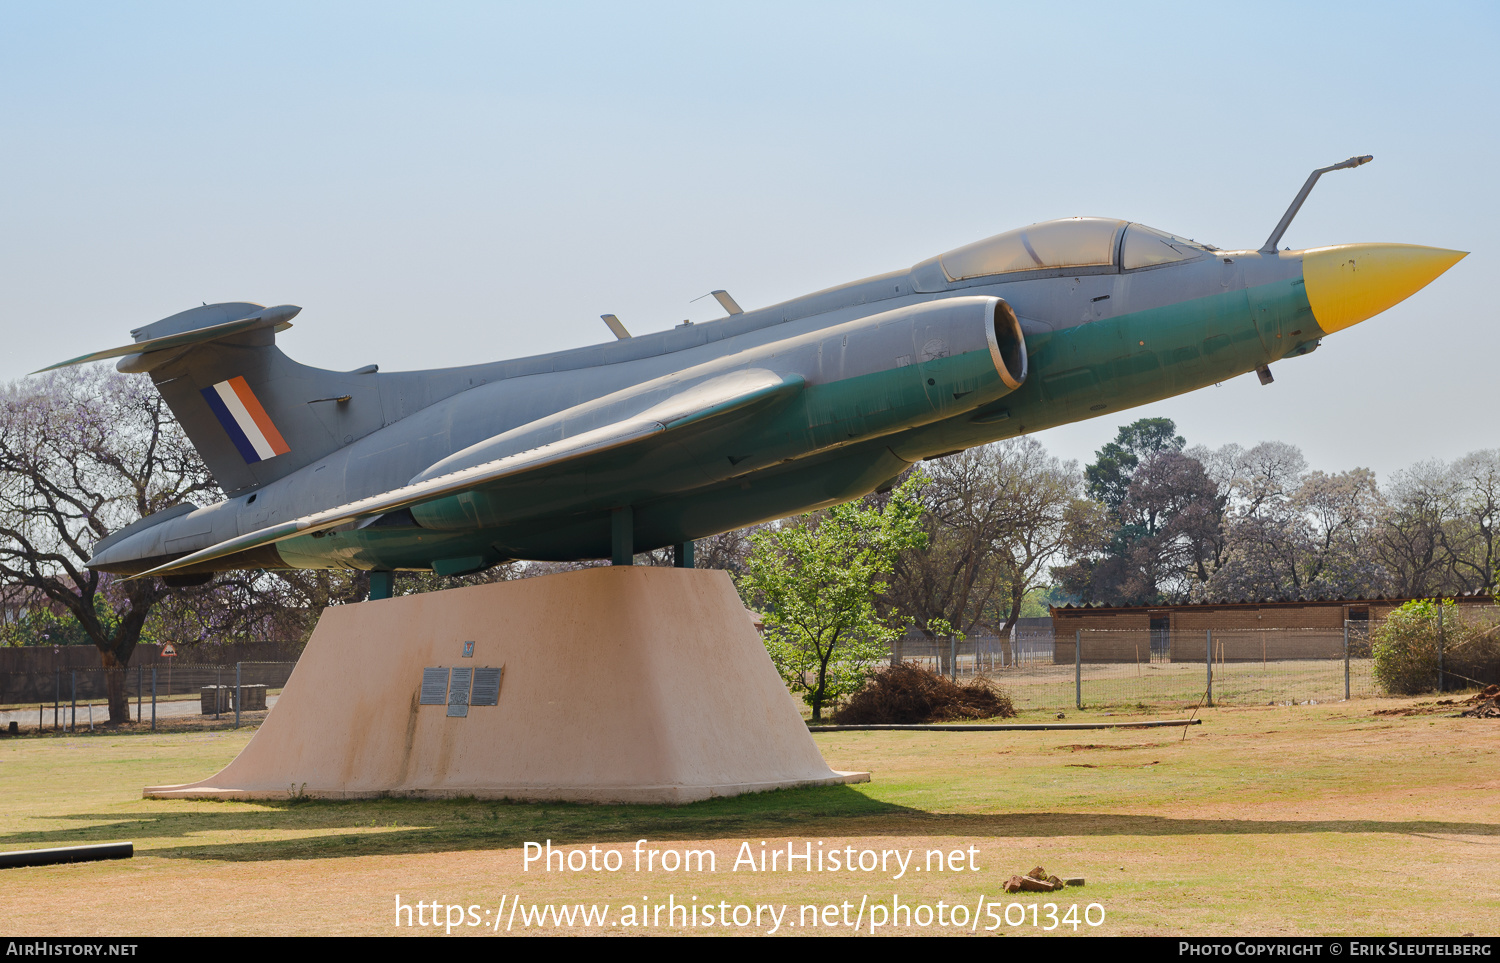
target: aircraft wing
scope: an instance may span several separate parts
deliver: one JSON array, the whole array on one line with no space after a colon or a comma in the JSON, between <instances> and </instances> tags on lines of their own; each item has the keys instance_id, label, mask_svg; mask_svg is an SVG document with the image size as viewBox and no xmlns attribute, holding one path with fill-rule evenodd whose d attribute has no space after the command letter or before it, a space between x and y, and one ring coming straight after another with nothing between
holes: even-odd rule
<instances>
[{"instance_id":1,"label":"aircraft wing","mask_svg":"<svg viewBox=\"0 0 1500 963\"><path fill-rule=\"evenodd\" d=\"M804 380L799 376L784 376L768 370L757 369L735 372L693 386L630 417L504 457L420 481L390 491L273 525L220 543L135 576L142 577L163 574L297 536L324 531L359 519L518 479L565 464L577 471L588 471L590 459L630 448L688 428L703 429L727 418L787 398L801 390Z\"/></svg>"}]
</instances>

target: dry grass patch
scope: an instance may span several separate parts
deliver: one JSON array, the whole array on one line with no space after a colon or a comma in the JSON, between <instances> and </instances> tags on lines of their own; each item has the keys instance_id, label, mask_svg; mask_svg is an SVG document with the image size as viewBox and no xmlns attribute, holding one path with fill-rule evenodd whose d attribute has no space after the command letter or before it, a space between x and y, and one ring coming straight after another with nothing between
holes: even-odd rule
<instances>
[{"instance_id":1,"label":"dry grass patch","mask_svg":"<svg viewBox=\"0 0 1500 963\"><path fill-rule=\"evenodd\" d=\"M1422 700L1384 700L1380 703L1203 710L1204 726L1181 730L1101 730L1078 743L1057 732L846 732L816 736L831 766L873 770L873 783L716 800L677 808L412 801L243 803L142 800L141 786L202 778L227 762L250 737L246 731L0 741L0 849L131 839L139 855L130 861L8 871L0 901L11 933L86 935L194 933L377 934L434 932L394 926L396 898L495 908L507 901L625 905L658 902L776 904L792 908L877 900L974 905L977 900L1102 904L1107 934L1492 934L1500 914L1500 885L1492 869L1500 852L1500 728L1493 720L1372 714ZM965 853L960 867L920 872L736 872L729 869L746 842L757 852L797 848ZM639 839L658 849L712 850L717 872L569 871L525 869L525 843L551 840L555 847L631 851ZM1036 865L1089 880L1083 890L1002 896L1003 880ZM781 933L847 933L782 926ZM664 924L630 932L681 932ZM548 925L530 931L584 931ZM908 932L951 932L912 925Z\"/></svg>"}]
</instances>

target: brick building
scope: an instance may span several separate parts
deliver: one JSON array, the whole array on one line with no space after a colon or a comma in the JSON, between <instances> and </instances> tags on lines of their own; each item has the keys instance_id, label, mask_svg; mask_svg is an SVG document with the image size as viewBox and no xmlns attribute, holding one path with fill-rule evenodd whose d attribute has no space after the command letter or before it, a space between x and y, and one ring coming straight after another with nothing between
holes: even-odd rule
<instances>
[{"instance_id":1,"label":"brick building","mask_svg":"<svg viewBox=\"0 0 1500 963\"><path fill-rule=\"evenodd\" d=\"M1342 658L1346 620L1360 637L1360 625L1381 620L1409 599L1379 597L1370 599L1226 601L1154 606L1067 606L1051 608L1054 639L1054 661L1061 664L1074 662L1076 639L1084 637L1084 662L1166 661L1203 662L1208 655L1211 631L1214 659L1233 662L1310 658ZM1497 614L1493 595L1475 594L1460 596L1454 600L1466 610L1489 617Z\"/></svg>"}]
</instances>

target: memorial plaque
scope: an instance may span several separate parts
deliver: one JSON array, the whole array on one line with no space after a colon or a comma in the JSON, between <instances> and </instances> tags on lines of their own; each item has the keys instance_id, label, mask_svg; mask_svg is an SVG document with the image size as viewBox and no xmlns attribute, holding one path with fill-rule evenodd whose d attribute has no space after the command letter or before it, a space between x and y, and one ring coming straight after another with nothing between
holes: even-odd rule
<instances>
[{"instance_id":1,"label":"memorial plaque","mask_svg":"<svg viewBox=\"0 0 1500 963\"><path fill-rule=\"evenodd\" d=\"M486 667L475 669L472 693L470 704L476 706L491 706L497 704L503 670L503 667Z\"/></svg>"},{"instance_id":2,"label":"memorial plaque","mask_svg":"<svg viewBox=\"0 0 1500 963\"><path fill-rule=\"evenodd\" d=\"M449 675L449 669L440 667L427 667L423 671L420 700L420 705L444 705L447 701L447 694Z\"/></svg>"},{"instance_id":3,"label":"memorial plaque","mask_svg":"<svg viewBox=\"0 0 1500 963\"><path fill-rule=\"evenodd\" d=\"M448 703L447 716L452 717L466 717L468 714L473 668L453 668L452 673L452 679L448 694Z\"/></svg>"}]
</instances>

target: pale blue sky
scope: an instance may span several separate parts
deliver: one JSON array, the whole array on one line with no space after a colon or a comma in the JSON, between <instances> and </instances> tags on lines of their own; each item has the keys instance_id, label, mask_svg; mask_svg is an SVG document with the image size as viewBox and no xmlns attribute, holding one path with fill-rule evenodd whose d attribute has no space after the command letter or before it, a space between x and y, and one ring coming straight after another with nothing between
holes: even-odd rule
<instances>
[{"instance_id":1,"label":"pale blue sky","mask_svg":"<svg viewBox=\"0 0 1500 963\"><path fill-rule=\"evenodd\" d=\"M1497 256L1497 7L1493 4L852 4L727 6L584 4L0 4L0 262L5 289L0 379L128 339L127 330L204 301L296 302L305 309L280 344L302 362L345 369L376 361L388 370L518 356L608 339L598 314L614 311L637 333L720 313L704 292L724 286L747 308L912 263L957 245L1040 219L1086 213L1129 218L1226 247L1258 247L1311 169L1370 152L1375 164L1326 176L1285 239L1292 246L1395 240L1475 252L1409 303L1328 340L1314 356L1278 365L1271 388L1250 377L1132 413L1174 417L1191 444L1291 440L1325 471L1368 465L1381 473L1500 444L1496 415L1497 310L1486 286ZM1086 460L1122 420L1116 416L1039 435L1056 454Z\"/></svg>"}]
</instances>

